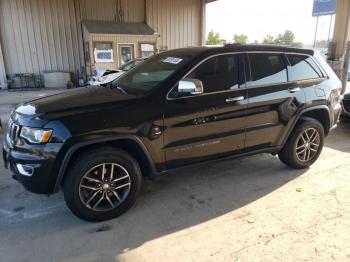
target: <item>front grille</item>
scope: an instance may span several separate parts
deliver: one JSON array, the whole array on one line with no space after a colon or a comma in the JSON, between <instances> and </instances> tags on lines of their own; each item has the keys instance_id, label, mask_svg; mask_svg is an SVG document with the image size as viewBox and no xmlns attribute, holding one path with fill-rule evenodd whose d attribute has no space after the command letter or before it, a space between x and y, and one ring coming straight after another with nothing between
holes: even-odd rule
<instances>
[{"instance_id":1,"label":"front grille","mask_svg":"<svg viewBox=\"0 0 350 262\"><path fill-rule=\"evenodd\" d=\"M20 130L20 126L12 121L12 119L9 120L8 133L7 132L8 139L11 145L13 145L18 138L19 136Z\"/></svg>"}]
</instances>

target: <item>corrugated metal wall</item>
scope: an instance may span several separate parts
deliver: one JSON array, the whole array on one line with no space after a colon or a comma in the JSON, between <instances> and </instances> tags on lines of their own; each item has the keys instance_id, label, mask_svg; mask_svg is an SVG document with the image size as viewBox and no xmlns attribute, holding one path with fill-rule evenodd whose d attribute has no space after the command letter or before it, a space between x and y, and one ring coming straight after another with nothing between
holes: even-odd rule
<instances>
[{"instance_id":1,"label":"corrugated metal wall","mask_svg":"<svg viewBox=\"0 0 350 262\"><path fill-rule=\"evenodd\" d=\"M114 21L115 19L116 4L116 0L102 0L98 1L88 0L78 0L79 4L81 8L81 12L82 20L91 20L110 21Z\"/></svg>"},{"instance_id":2,"label":"corrugated metal wall","mask_svg":"<svg viewBox=\"0 0 350 262\"><path fill-rule=\"evenodd\" d=\"M145 17L145 1L143 0L122 0L123 16L123 21L126 22L144 22L145 20L144 15Z\"/></svg>"},{"instance_id":3,"label":"corrugated metal wall","mask_svg":"<svg viewBox=\"0 0 350 262\"><path fill-rule=\"evenodd\" d=\"M84 65L81 31L81 27L80 23L81 19L96 20L109 20L114 21L116 0L5 0L0 0L0 30L2 35L3 51L7 74L12 75L18 73L33 73L38 74L45 70L65 70L75 72ZM123 20L128 21L137 22L144 21L144 0L123 0Z\"/></svg>"},{"instance_id":4,"label":"corrugated metal wall","mask_svg":"<svg viewBox=\"0 0 350 262\"><path fill-rule=\"evenodd\" d=\"M201 45L201 16L202 14L201 1L197 0L147 0L146 5L147 10L146 15L147 22L156 32L160 34L160 38L158 41L159 45L167 46L170 49L191 46Z\"/></svg>"},{"instance_id":5,"label":"corrugated metal wall","mask_svg":"<svg viewBox=\"0 0 350 262\"><path fill-rule=\"evenodd\" d=\"M80 2L82 20L89 20L112 21L118 21L116 16L116 12L118 9L118 0L98 0L100 1L92 0L78 0L79 4ZM144 0L119 0L122 7L122 11L121 13L122 17L122 21L127 22L144 22Z\"/></svg>"},{"instance_id":6,"label":"corrugated metal wall","mask_svg":"<svg viewBox=\"0 0 350 262\"><path fill-rule=\"evenodd\" d=\"M7 74L26 73L38 73L44 70L67 70L75 72L83 64L83 60L81 44L80 20L77 20L76 11L74 1L70 0L1 0L0 17L0 22L2 38L3 50Z\"/></svg>"},{"instance_id":7,"label":"corrugated metal wall","mask_svg":"<svg viewBox=\"0 0 350 262\"><path fill-rule=\"evenodd\" d=\"M8 75L19 73L33 73L38 74L45 70L68 70L76 73L84 64L84 57L81 28L81 20L108 20L115 21L115 11L118 4L118 0L0 0L0 27L2 48L5 64L5 70ZM119 0L122 5L122 17L125 22L144 22L146 13L147 23L159 33L158 45L166 46L170 49L186 46L201 45L201 0Z\"/></svg>"}]
</instances>

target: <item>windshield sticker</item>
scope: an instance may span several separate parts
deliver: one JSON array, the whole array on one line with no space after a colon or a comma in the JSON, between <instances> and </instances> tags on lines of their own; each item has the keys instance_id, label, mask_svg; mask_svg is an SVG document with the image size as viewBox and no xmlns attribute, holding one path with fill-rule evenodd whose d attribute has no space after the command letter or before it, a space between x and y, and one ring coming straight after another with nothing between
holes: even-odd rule
<instances>
[{"instance_id":1,"label":"windshield sticker","mask_svg":"<svg viewBox=\"0 0 350 262\"><path fill-rule=\"evenodd\" d=\"M173 64L178 64L184 59L173 57L169 57L164 60L163 61L163 62Z\"/></svg>"}]
</instances>

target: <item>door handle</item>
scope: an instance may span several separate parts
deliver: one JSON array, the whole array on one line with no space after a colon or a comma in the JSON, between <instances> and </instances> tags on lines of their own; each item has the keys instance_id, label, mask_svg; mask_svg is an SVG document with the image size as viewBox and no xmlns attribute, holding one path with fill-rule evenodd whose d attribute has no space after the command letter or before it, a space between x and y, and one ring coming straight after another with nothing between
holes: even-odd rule
<instances>
[{"instance_id":1,"label":"door handle","mask_svg":"<svg viewBox=\"0 0 350 262\"><path fill-rule=\"evenodd\" d=\"M240 96L236 97L231 97L226 99L226 101L227 103L240 101L244 100L244 96Z\"/></svg>"},{"instance_id":2,"label":"door handle","mask_svg":"<svg viewBox=\"0 0 350 262\"><path fill-rule=\"evenodd\" d=\"M299 87L295 87L293 88L289 88L288 91L292 93L300 91L302 89Z\"/></svg>"}]
</instances>

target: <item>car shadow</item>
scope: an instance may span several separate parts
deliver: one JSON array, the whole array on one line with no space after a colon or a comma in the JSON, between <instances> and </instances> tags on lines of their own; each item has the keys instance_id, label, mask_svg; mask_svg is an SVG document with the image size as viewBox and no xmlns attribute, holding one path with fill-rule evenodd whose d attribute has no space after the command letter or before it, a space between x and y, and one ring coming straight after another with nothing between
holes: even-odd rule
<instances>
[{"instance_id":1,"label":"car shadow","mask_svg":"<svg viewBox=\"0 0 350 262\"><path fill-rule=\"evenodd\" d=\"M23 221L10 227L9 231L20 232L22 240L35 241L35 239L43 243L47 241L51 244L44 249L50 249L51 256L66 259L76 255L78 249L83 252L85 257L93 257L100 253L114 261L119 254L138 247L147 242L175 232L180 231L216 218L245 206L269 194L294 179L304 174L308 170L295 170L287 167L280 162L277 157L267 154L263 154L244 158L230 160L174 171L154 181L145 180L137 202L133 208L118 218L100 223L91 223L83 221L73 216L67 209L54 215ZM55 245L59 245L64 252L57 253ZM15 241L15 237L10 237L9 241ZM103 240L103 245L95 243ZM34 195L32 197L41 198L40 196ZM58 238L61 233L65 235Z\"/></svg>"}]
</instances>

